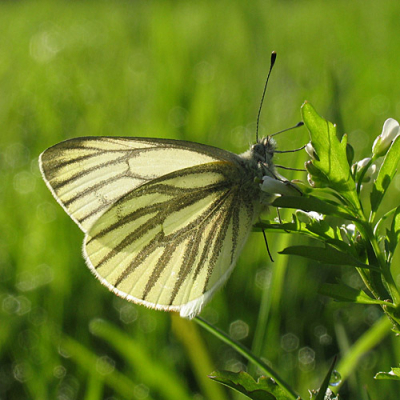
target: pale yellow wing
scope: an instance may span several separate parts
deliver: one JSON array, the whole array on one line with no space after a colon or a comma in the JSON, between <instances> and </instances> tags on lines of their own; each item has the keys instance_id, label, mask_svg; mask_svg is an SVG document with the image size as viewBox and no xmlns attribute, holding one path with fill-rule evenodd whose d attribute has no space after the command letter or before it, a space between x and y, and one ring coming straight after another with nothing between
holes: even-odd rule
<instances>
[{"instance_id":1,"label":"pale yellow wing","mask_svg":"<svg viewBox=\"0 0 400 400\"><path fill-rule=\"evenodd\" d=\"M51 192L65 210L85 233L99 217L114 203L120 198L144 183L177 170L218 160L232 160L237 158L235 154L213 147L189 142L165 139L102 137L86 137L67 140L49 148L41 154L39 161L40 168L44 179Z\"/></svg>"},{"instance_id":2,"label":"pale yellow wing","mask_svg":"<svg viewBox=\"0 0 400 400\"><path fill-rule=\"evenodd\" d=\"M84 255L91 270L109 289L128 300L158 309L180 311L182 316L192 317L198 314L204 304L215 290L225 282L233 268L240 252L251 230L252 224L259 211L258 203L248 185L252 178L237 164L227 161L217 161L184 169L153 180L131 191L121 198L100 216L86 235L84 243Z\"/></svg>"}]
</instances>

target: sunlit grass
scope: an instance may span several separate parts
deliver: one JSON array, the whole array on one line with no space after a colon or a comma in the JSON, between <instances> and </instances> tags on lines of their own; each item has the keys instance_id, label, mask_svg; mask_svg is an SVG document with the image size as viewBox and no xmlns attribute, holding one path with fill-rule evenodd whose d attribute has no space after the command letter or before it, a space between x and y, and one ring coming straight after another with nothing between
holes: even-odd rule
<instances>
[{"instance_id":1,"label":"sunlit grass","mask_svg":"<svg viewBox=\"0 0 400 400\"><path fill-rule=\"evenodd\" d=\"M255 120L272 49L279 53L262 114L262 135L294 125L300 118L300 105L307 98L323 115L338 124L339 133L348 132L358 158L368 150L387 117L399 118L398 56L400 49L400 38L397 34L400 4L389 0L381 2L297 2L167 1L1 2L0 7L0 229L0 399L78 399L129 398L129 386L133 383L132 398L166 398L151 376L140 375L131 355L115 350L118 338L94 336L90 328L95 318L106 319L126 342L144 349L143 359L180 378L163 384L180 386L188 397L206 393L202 379L188 357L188 342L173 333L169 315L129 304L111 294L92 277L81 256L82 233L55 202L41 180L36 159L42 150L69 137L96 135L169 137L198 141L240 153L255 139ZM266 335L259 344L263 355L304 397L307 389L317 387L332 358L366 331L380 316L379 308L336 305L317 295L320 282L333 281L340 273L345 283L357 279L350 269L341 271L316 265L305 266L301 260L277 255L286 238L268 237L275 260L273 271L261 235L253 234L230 281L205 310L204 317L229 332L234 321L241 320L249 333L240 340L251 348L264 288L271 293ZM365 355L357 372L343 389L344 393L357 393L367 384L372 399L396 398L393 383L372 381L374 373L395 366L400 357L395 337ZM215 369L233 369L246 366L245 360L204 332L202 336ZM279 149L294 149L309 140L304 128L278 136ZM306 154L279 157L280 164L301 167ZM398 204L398 190L392 189L393 206ZM281 341L292 337L294 345L288 347ZM100 362L111 359L110 368Z\"/></svg>"}]
</instances>

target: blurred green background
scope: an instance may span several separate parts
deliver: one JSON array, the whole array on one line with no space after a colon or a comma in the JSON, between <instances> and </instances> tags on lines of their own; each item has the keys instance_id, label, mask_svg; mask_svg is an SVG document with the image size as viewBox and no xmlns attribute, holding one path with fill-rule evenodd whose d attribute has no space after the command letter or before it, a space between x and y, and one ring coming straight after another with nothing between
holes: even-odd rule
<instances>
[{"instance_id":1,"label":"blurred green background","mask_svg":"<svg viewBox=\"0 0 400 400\"><path fill-rule=\"evenodd\" d=\"M196 141L237 152L245 151L255 138L256 117L272 49L279 53L261 117L261 134L269 134L296 124L300 119L300 105L308 99L321 114L337 124L339 133L347 132L358 159L368 156L374 139L387 117L400 118L400 2L391 0L337 1L211 1L1 1L0 6L0 399L203 399L240 399L240 395L228 391L206 378L215 369L245 370L248 362L193 323L128 303L116 297L92 277L81 256L82 233L58 205L40 177L36 159L44 149L67 138L90 135L171 137ZM335 354L339 356L378 320L382 313L378 307L338 305L317 294L320 284L340 278L356 287L360 283L353 269L304 264L302 260L276 254L290 242L288 236L268 236L275 263L269 260L261 234L254 232L231 278L201 314L250 348L255 342L263 357L307 399L307 389L317 389ZM373 381L374 373L398 365L400 358L399 340L392 334L361 358L355 371L341 389L343 399L364 399L366 386L372 399L399 399L400 385L387 381ZM309 140L305 128L278 136L279 149L297 148ZM278 164L301 168L307 154L279 155ZM397 179L392 188L386 207L398 205L400 183ZM268 320L262 326L257 322L261 303ZM305 179L303 173L286 173L287 178ZM295 238L296 243L304 243L304 238Z\"/></svg>"}]
</instances>

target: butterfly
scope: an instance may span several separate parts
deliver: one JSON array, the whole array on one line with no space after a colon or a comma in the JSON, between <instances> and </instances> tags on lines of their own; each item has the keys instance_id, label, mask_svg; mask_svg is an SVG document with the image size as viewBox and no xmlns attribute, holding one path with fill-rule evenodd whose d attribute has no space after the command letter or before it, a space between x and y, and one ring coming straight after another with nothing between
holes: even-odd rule
<instances>
[{"instance_id":1,"label":"butterfly","mask_svg":"<svg viewBox=\"0 0 400 400\"><path fill-rule=\"evenodd\" d=\"M245 153L238 155L215 147L187 141L147 138L111 137L84 137L67 140L47 149L40 155L39 164L43 178L54 197L85 234L83 252L87 265L100 282L116 294L130 301L156 309L179 312L182 317L192 318L198 314L217 289L227 280L250 233L261 212L266 209L276 195L261 188L263 178L284 185L284 180L276 171L273 162L276 143L270 136L260 140Z\"/></svg>"}]
</instances>

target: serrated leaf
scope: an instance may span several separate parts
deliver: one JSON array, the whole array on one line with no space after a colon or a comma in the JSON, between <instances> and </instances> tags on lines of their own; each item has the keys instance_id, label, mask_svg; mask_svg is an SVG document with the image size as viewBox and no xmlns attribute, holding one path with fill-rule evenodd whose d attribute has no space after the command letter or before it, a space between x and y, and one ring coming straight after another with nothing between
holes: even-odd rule
<instances>
[{"instance_id":1,"label":"serrated leaf","mask_svg":"<svg viewBox=\"0 0 400 400\"><path fill-rule=\"evenodd\" d=\"M360 304L372 304L389 305L391 304L380 300L374 299L370 297L362 290L358 290L348 286L341 282L337 284L324 284L320 287L319 292L321 294L332 298L338 301L344 302L348 302Z\"/></svg>"},{"instance_id":2,"label":"serrated leaf","mask_svg":"<svg viewBox=\"0 0 400 400\"><path fill-rule=\"evenodd\" d=\"M342 252L335 249L331 247L322 247L306 246L300 245L302 246L293 246L289 247L278 253L289 255L296 255L311 259L319 262L331 265L356 266L355 267L363 268L376 269L373 267L365 264L361 262L354 257L347 253Z\"/></svg>"},{"instance_id":3,"label":"serrated leaf","mask_svg":"<svg viewBox=\"0 0 400 400\"><path fill-rule=\"evenodd\" d=\"M348 161L346 148L347 146L347 136L343 135L342 140L339 141L336 134L336 126L318 115L314 108L307 102L302 105L302 112L303 120L310 133L311 143L319 159L312 160L312 164L322 172L330 182L330 187L338 192L345 198L358 210L360 209L359 203L355 187L355 183L351 175L350 167Z\"/></svg>"},{"instance_id":4,"label":"serrated leaf","mask_svg":"<svg viewBox=\"0 0 400 400\"><path fill-rule=\"evenodd\" d=\"M231 388L247 396L248 398L256 400L291 400L285 393L271 378L261 377L256 382L248 373L241 371L237 373L229 371L214 371L209 377L213 380Z\"/></svg>"},{"instance_id":5,"label":"serrated leaf","mask_svg":"<svg viewBox=\"0 0 400 400\"><path fill-rule=\"evenodd\" d=\"M400 159L400 136L398 136L392 144L388 151L386 155L379 171L376 179L370 196L371 208L372 212L376 212L397 170L397 166Z\"/></svg>"},{"instance_id":6,"label":"serrated leaf","mask_svg":"<svg viewBox=\"0 0 400 400\"><path fill-rule=\"evenodd\" d=\"M311 143L319 159L320 160L313 160L313 165L317 167L331 182L339 186L339 191L347 191L352 189L349 185L351 175L346 153L347 139L345 135L340 143L337 137L335 125L321 117L317 113L310 103L305 103L302 107L302 114L304 122L308 129L310 134Z\"/></svg>"},{"instance_id":7,"label":"serrated leaf","mask_svg":"<svg viewBox=\"0 0 400 400\"><path fill-rule=\"evenodd\" d=\"M380 372L375 375L374 379L387 380L400 380L400 368L393 367L390 372Z\"/></svg>"}]
</instances>

